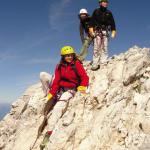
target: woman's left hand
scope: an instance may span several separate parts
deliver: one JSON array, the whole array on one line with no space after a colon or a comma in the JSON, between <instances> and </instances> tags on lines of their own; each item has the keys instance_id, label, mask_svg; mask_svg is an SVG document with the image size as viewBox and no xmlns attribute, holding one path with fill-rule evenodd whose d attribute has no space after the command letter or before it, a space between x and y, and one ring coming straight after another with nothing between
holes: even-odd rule
<instances>
[{"instance_id":1,"label":"woman's left hand","mask_svg":"<svg viewBox=\"0 0 150 150\"><path fill-rule=\"evenodd\" d=\"M82 94L86 94L87 87L85 86L78 86L77 89L77 91L81 92Z\"/></svg>"}]
</instances>

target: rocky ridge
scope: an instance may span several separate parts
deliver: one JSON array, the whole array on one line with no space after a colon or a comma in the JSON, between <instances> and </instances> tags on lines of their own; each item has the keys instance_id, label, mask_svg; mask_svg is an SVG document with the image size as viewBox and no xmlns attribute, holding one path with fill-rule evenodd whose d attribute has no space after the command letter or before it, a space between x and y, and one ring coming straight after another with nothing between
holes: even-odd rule
<instances>
[{"instance_id":1,"label":"rocky ridge","mask_svg":"<svg viewBox=\"0 0 150 150\"><path fill-rule=\"evenodd\" d=\"M89 92L85 95L81 95L80 93L76 93L75 97L71 99L67 110L56 125L53 133L50 138L50 140L45 150L146 150L150 149L150 57L148 48L141 48L134 46L124 53L121 53L120 55L109 58L107 64L102 64L99 70L94 72L90 70L90 62L84 62L84 65L90 78ZM11 105L11 110L3 119L0 123L0 150L30 150L37 136L39 127L44 118L43 113L43 108L46 100L43 96L42 88L40 82L35 85L29 87L21 97ZM47 127L45 127L44 131L37 141L32 150L40 150L39 145L43 138ZM49 118L53 112L52 110L49 114Z\"/></svg>"}]
</instances>

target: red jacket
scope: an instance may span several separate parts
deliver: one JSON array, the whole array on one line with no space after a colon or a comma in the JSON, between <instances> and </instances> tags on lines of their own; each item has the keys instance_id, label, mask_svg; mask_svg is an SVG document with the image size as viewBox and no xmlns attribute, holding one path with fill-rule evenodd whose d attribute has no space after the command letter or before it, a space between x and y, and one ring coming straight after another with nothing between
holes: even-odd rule
<instances>
[{"instance_id":1,"label":"red jacket","mask_svg":"<svg viewBox=\"0 0 150 150\"><path fill-rule=\"evenodd\" d=\"M74 88L78 86L88 86L89 82L89 77L87 75L85 70L80 62L80 61L77 60L76 62L73 62L69 64L61 64L61 66L59 69L58 64L55 70L55 73L53 82L51 88L49 92L54 96L55 96L57 92L61 87L70 88ZM71 65L74 64L75 64L76 69L78 73L78 75L80 78L80 85L78 85L78 79L77 75L73 69Z\"/></svg>"}]
</instances>

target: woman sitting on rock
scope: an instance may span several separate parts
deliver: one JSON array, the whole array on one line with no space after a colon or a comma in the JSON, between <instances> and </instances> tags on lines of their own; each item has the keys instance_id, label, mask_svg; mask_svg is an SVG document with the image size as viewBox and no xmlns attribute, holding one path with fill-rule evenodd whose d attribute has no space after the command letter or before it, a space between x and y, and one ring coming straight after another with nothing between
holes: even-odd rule
<instances>
[{"instance_id":1,"label":"woman sitting on rock","mask_svg":"<svg viewBox=\"0 0 150 150\"><path fill-rule=\"evenodd\" d=\"M52 99L56 99L56 103L53 109L53 112L48 121L48 130L45 136L41 145L41 147L45 147L53 130L55 126L55 125L63 114L64 111L68 105L69 100L75 95L76 91L80 91L81 93L85 93L88 85L89 83L89 77L88 77L86 72L81 63L77 58L74 49L70 46L64 46L61 50L61 58L60 63L56 66L55 73L52 84L49 91L47 95L47 104L45 105L44 114L47 115L49 111L49 105ZM52 76L51 76L47 73L41 72L40 77L45 93L46 94L48 87L49 89L49 84L52 78Z\"/></svg>"}]
</instances>

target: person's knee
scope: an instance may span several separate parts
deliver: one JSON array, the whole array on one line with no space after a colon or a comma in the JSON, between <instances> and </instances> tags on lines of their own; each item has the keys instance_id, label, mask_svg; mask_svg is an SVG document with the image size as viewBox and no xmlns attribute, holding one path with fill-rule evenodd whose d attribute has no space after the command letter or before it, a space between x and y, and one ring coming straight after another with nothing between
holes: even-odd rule
<instances>
[{"instance_id":1,"label":"person's knee","mask_svg":"<svg viewBox=\"0 0 150 150\"><path fill-rule=\"evenodd\" d=\"M40 80L43 80L45 78L46 74L46 72L40 72Z\"/></svg>"},{"instance_id":2,"label":"person's knee","mask_svg":"<svg viewBox=\"0 0 150 150\"><path fill-rule=\"evenodd\" d=\"M40 80L43 81L51 81L52 79L52 75L51 75L46 72L40 72Z\"/></svg>"}]
</instances>

